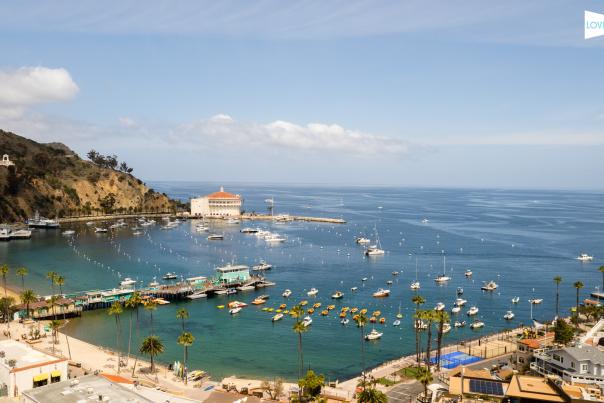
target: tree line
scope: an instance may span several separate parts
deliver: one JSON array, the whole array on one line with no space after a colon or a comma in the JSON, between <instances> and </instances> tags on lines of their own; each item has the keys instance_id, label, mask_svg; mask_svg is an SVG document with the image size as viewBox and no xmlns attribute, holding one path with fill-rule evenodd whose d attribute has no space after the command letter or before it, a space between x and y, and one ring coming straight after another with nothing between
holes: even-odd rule
<instances>
[{"instance_id":1,"label":"tree line","mask_svg":"<svg viewBox=\"0 0 604 403\"><path fill-rule=\"evenodd\" d=\"M87 158L96 165L102 167L120 171L129 174L133 172L133 168L129 167L125 161L119 162L116 155L103 155L96 151L97 150L91 149L87 154Z\"/></svg>"}]
</instances>

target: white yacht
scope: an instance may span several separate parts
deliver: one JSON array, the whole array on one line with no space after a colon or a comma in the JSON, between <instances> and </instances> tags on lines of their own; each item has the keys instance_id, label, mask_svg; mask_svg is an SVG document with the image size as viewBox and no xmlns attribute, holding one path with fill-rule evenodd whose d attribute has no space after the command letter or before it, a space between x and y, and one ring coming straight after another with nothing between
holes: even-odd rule
<instances>
[{"instance_id":1,"label":"white yacht","mask_svg":"<svg viewBox=\"0 0 604 403\"><path fill-rule=\"evenodd\" d=\"M517 296L517 297L512 298L511 302L514 304L515 304L519 303L520 299L521 298Z\"/></svg>"},{"instance_id":2,"label":"white yacht","mask_svg":"<svg viewBox=\"0 0 604 403\"><path fill-rule=\"evenodd\" d=\"M497 289L498 287L498 286L494 281L490 281L482 286L481 285L481 290L486 291L493 291Z\"/></svg>"},{"instance_id":3,"label":"white yacht","mask_svg":"<svg viewBox=\"0 0 604 403\"><path fill-rule=\"evenodd\" d=\"M60 223L56 220L45 218L40 216L37 210L33 219L27 219L27 225L32 228L36 228L55 229L60 227Z\"/></svg>"},{"instance_id":4,"label":"white yacht","mask_svg":"<svg viewBox=\"0 0 604 403\"><path fill-rule=\"evenodd\" d=\"M365 339L369 341L372 340L376 340L382 337L383 333L381 333L375 330L375 329L371 329L373 330L368 334L365 337Z\"/></svg>"},{"instance_id":5,"label":"white yacht","mask_svg":"<svg viewBox=\"0 0 604 403\"><path fill-rule=\"evenodd\" d=\"M434 310L439 311L441 311L445 309L445 304L441 302L438 302L434 308Z\"/></svg>"},{"instance_id":6,"label":"white yacht","mask_svg":"<svg viewBox=\"0 0 604 403\"><path fill-rule=\"evenodd\" d=\"M207 298L207 294L203 292L199 291L197 291L192 294L188 295L187 298L192 300L204 298Z\"/></svg>"},{"instance_id":7,"label":"white yacht","mask_svg":"<svg viewBox=\"0 0 604 403\"><path fill-rule=\"evenodd\" d=\"M161 283L157 282L156 277L153 277L153 281L148 284L149 287L152 288L156 288L160 286L160 284Z\"/></svg>"},{"instance_id":8,"label":"white yacht","mask_svg":"<svg viewBox=\"0 0 604 403\"><path fill-rule=\"evenodd\" d=\"M355 240L356 243L359 244L368 244L372 241L370 239L362 237L357 237Z\"/></svg>"},{"instance_id":9,"label":"white yacht","mask_svg":"<svg viewBox=\"0 0 604 403\"><path fill-rule=\"evenodd\" d=\"M416 282L411 283L410 287L412 290L416 290L420 289L420 282L418 281L414 281Z\"/></svg>"},{"instance_id":10,"label":"white yacht","mask_svg":"<svg viewBox=\"0 0 604 403\"><path fill-rule=\"evenodd\" d=\"M226 220L226 224L232 225L236 224L239 224L240 222L240 220L234 218L230 218Z\"/></svg>"},{"instance_id":11,"label":"white yacht","mask_svg":"<svg viewBox=\"0 0 604 403\"><path fill-rule=\"evenodd\" d=\"M229 312L231 315L234 315L240 312L243 308L238 306L237 307L230 309Z\"/></svg>"},{"instance_id":12,"label":"white yacht","mask_svg":"<svg viewBox=\"0 0 604 403\"><path fill-rule=\"evenodd\" d=\"M399 326L401 323L402 322L398 319L397 319L393 322L393 326Z\"/></svg>"},{"instance_id":13,"label":"white yacht","mask_svg":"<svg viewBox=\"0 0 604 403\"><path fill-rule=\"evenodd\" d=\"M311 317L310 316L306 316L303 320L302 323L304 327L307 327L311 325L313 321Z\"/></svg>"},{"instance_id":14,"label":"white yacht","mask_svg":"<svg viewBox=\"0 0 604 403\"><path fill-rule=\"evenodd\" d=\"M318 289L317 289L313 287L312 289L311 287L311 290L307 292L307 295L310 296L316 296L318 293Z\"/></svg>"},{"instance_id":15,"label":"white yacht","mask_svg":"<svg viewBox=\"0 0 604 403\"><path fill-rule=\"evenodd\" d=\"M62 235L65 236L73 236L75 234L75 230L66 230L62 232Z\"/></svg>"},{"instance_id":16,"label":"white yacht","mask_svg":"<svg viewBox=\"0 0 604 403\"><path fill-rule=\"evenodd\" d=\"M284 315L282 313L278 313L272 317L272 322L274 322L278 321L282 319Z\"/></svg>"},{"instance_id":17,"label":"white yacht","mask_svg":"<svg viewBox=\"0 0 604 403\"><path fill-rule=\"evenodd\" d=\"M449 332L450 332L451 328L451 327L450 323L444 323L443 326L443 331L442 329L443 334L445 334Z\"/></svg>"},{"instance_id":18,"label":"white yacht","mask_svg":"<svg viewBox=\"0 0 604 403\"><path fill-rule=\"evenodd\" d=\"M466 277L471 277L473 274L472 270L470 269L466 269L465 274Z\"/></svg>"},{"instance_id":19,"label":"white yacht","mask_svg":"<svg viewBox=\"0 0 604 403\"><path fill-rule=\"evenodd\" d=\"M429 223L429 219L425 218L424 217L421 221L421 223L425 224Z\"/></svg>"},{"instance_id":20,"label":"white yacht","mask_svg":"<svg viewBox=\"0 0 604 403\"><path fill-rule=\"evenodd\" d=\"M364 253L367 256L374 256L385 255L385 250L381 249L381 245L377 229L377 225L375 228L375 235L376 241L375 245L372 245L367 248Z\"/></svg>"},{"instance_id":21,"label":"white yacht","mask_svg":"<svg viewBox=\"0 0 604 403\"><path fill-rule=\"evenodd\" d=\"M594 257L585 253L581 253L576 259L583 262L593 261Z\"/></svg>"},{"instance_id":22,"label":"white yacht","mask_svg":"<svg viewBox=\"0 0 604 403\"><path fill-rule=\"evenodd\" d=\"M467 311L467 315L470 316L476 315L479 311L479 309L475 306L473 306Z\"/></svg>"},{"instance_id":23,"label":"white yacht","mask_svg":"<svg viewBox=\"0 0 604 403\"><path fill-rule=\"evenodd\" d=\"M260 229L247 227L242 229L241 228L240 232L246 234L254 234L258 232L259 230Z\"/></svg>"},{"instance_id":24,"label":"white yacht","mask_svg":"<svg viewBox=\"0 0 604 403\"><path fill-rule=\"evenodd\" d=\"M257 265L253 266L252 269L254 271L264 271L272 269L273 266L271 264L264 262L266 261L262 261Z\"/></svg>"},{"instance_id":25,"label":"white yacht","mask_svg":"<svg viewBox=\"0 0 604 403\"><path fill-rule=\"evenodd\" d=\"M170 280L177 279L178 277L175 273L169 272L163 276L164 281L165 280Z\"/></svg>"},{"instance_id":26,"label":"white yacht","mask_svg":"<svg viewBox=\"0 0 604 403\"><path fill-rule=\"evenodd\" d=\"M349 323L349 319L347 318L343 318L340 323L343 325L347 325Z\"/></svg>"},{"instance_id":27,"label":"white yacht","mask_svg":"<svg viewBox=\"0 0 604 403\"><path fill-rule=\"evenodd\" d=\"M376 298L387 297L390 295L390 290L388 289L383 289L381 288L374 292L372 296Z\"/></svg>"},{"instance_id":28,"label":"white yacht","mask_svg":"<svg viewBox=\"0 0 604 403\"><path fill-rule=\"evenodd\" d=\"M528 301L532 304L541 304L543 301L543 299L531 299Z\"/></svg>"},{"instance_id":29,"label":"white yacht","mask_svg":"<svg viewBox=\"0 0 604 403\"><path fill-rule=\"evenodd\" d=\"M9 241L10 239L10 229L7 227L3 227L1 228L0 229L0 241Z\"/></svg>"},{"instance_id":30,"label":"white yacht","mask_svg":"<svg viewBox=\"0 0 604 403\"><path fill-rule=\"evenodd\" d=\"M286 289L282 294L282 296L285 298L289 298L287 297L291 296L292 292L290 289Z\"/></svg>"},{"instance_id":31,"label":"white yacht","mask_svg":"<svg viewBox=\"0 0 604 403\"><path fill-rule=\"evenodd\" d=\"M356 292L358 289L358 287L354 286L356 287L351 287L351 291L354 292Z\"/></svg>"},{"instance_id":32,"label":"white yacht","mask_svg":"<svg viewBox=\"0 0 604 403\"><path fill-rule=\"evenodd\" d=\"M454 327L458 328L461 327L465 327L466 323L465 321L458 321L454 322Z\"/></svg>"},{"instance_id":33,"label":"white yacht","mask_svg":"<svg viewBox=\"0 0 604 403\"><path fill-rule=\"evenodd\" d=\"M468 301L462 298L457 298L455 301L455 305L460 306L460 307L465 305L467 302Z\"/></svg>"},{"instance_id":34,"label":"white yacht","mask_svg":"<svg viewBox=\"0 0 604 403\"><path fill-rule=\"evenodd\" d=\"M337 291L333 294L332 294L331 298L334 299L342 299L344 295L344 293L340 291Z\"/></svg>"},{"instance_id":35,"label":"white yacht","mask_svg":"<svg viewBox=\"0 0 604 403\"><path fill-rule=\"evenodd\" d=\"M96 227L95 229L95 233L106 233L108 232L107 228Z\"/></svg>"},{"instance_id":36,"label":"white yacht","mask_svg":"<svg viewBox=\"0 0 604 403\"><path fill-rule=\"evenodd\" d=\"M479 320L475 320L470 326L471 329L476 329L484 327L484 322Z\"/></svg>"},{"instance_id":37,"label":"white yacht","mask_svg":"<svg viewBox=\"0 0 604 403\"><path fill-rule=\"evenodd\" d=\"M457 305L455 305L451 308L451 312L455 314L459 313L461 311L461 307Z\"/></svg>"},{"instance_id":38,"label":"white yacht","mask_svg":"<svg viewBox=\"0 0 604 403\"><path fill-rule=\"evenodd\" d=\"M128 277L125 278L125 279L120 282L120 286L125 287L127 287L135 285L137 282L137 281L132 279Z\"/></svg>"},{"instance_id":39,"label":"white yacht","mask_svg":"<svg viewBox=\"0 0 604 403\"><path fill-rule=\"evenodd\" d=\"M13 239L27 239L31 238L32 232L32 231L25 229L18 229L20 230L15 230L10 232L10 238Z\"/></svg>"},{"instance_id":40,"label":"white yacht","mask_svg":"<svg viewBox=\"0 0 604 403\"><path fill-rule=\"evenodd\" d=\"M503 317L506 320L512 320L515 316L515 314L510 310L509 309Z\"/></svg>"}]
</instances>

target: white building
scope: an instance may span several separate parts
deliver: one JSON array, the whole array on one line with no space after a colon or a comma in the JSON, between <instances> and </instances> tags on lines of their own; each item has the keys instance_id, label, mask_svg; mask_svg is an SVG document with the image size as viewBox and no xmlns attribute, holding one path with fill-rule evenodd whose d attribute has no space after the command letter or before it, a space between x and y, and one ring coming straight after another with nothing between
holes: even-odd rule
<instances>
[{"instance_id":1,"label":"white building","mask_svg":"<svg viewBox=\"0 0 604 403\"><path fill-rule=\"evenodd\" d=\"M556 375L565 381L570 383L593 384L604 386L604 353L595 347L583 344L580 344L575 347L567 347L559 349L552 349L541 351L536 351L534 354L535 361L530 364L530 369L542 375Z\"/></svg>"},{"instance_id":2,"label":"white building","mask_svg":"<svg viewBox=\"0 0 604 403\"><path fill-rule=\"evenodd\" d=\"M2 157L2 159L0 162L0 166L4 166L6 167L13 166L14 164L14 162L9 159L9 155L8 154L4 154Z\"/></svg>"},{"instance_id":3,"label":"white building","mask_svg":"<svg viewBox=\"0 0 604 403\"><path fill-rule=\"evenodd\" d=\"M19 397L24 391L41 386L66 380L68 377L68 361L36 350L26 345L13 340L2 340L0 344L0 395L4 394L10 397Z\"/></svg>"},{"instance_id":4,"label":"white building","mask_svg":"<svg viewBox=\"0 0 604 403\"><path fill-rule=\"evenodd\" d=\"M242 199L240 195L225 192L222 186L219 191L202 197L191 199L191 216L196 217L233 217L240 216L241 214Z\"/></svg>"}]
</instances>

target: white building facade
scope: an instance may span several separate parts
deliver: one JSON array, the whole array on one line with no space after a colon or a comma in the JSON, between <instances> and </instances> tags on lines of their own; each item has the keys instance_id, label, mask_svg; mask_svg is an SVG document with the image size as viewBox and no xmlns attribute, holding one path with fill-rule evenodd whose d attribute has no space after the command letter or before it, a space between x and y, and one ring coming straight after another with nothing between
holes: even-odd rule
<instances>
[{"instance_id":1,"label":"white building facade","mask_svg":"<svg viewBox=\"0 0 604 403\"><path fill-rule=\"evenodd\" d=\"M580 344L574 347L567 347L560 349L552 349L540 351L536 351L534 354L535 361L530 364L530 369L544 376L549 375L556 375L565 381L570 383L593 384L604 386L604 353L597 348L589 345Z\"/></svg>"},{"instance_id":2,"label":"white building facade","mask_svg":"<svg viewBox=\"0 0 604 403\"><path fill-rule=\"evenodd\" d=\"M19 397L23 391L50 384L63 381L68 379L68 361L36 350L19 342L12 340L2 340L0 344L0 394L11 397Z\"/></svg>"},{"instance_id":3,"label":"white building facade","mask_svg":"<svg viewBox=\"0 0 604 403\"><path fill-rule=\"evenodd\" d=\"M227 192L225 192L222 186L219 191L202 197L191 199L191 216L196 217L237 217L241 215L241 209L243 202L240 195Z\"/></svg>"}]
</instances>

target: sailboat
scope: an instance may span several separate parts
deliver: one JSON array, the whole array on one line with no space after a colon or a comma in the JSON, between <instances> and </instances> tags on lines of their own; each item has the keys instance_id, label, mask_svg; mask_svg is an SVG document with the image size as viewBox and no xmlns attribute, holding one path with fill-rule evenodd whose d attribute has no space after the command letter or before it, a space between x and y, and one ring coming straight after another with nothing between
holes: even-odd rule
<instances>
[{"instance_id":1,"label":"sailboat","mask_svg":"<svg viewBox=\"0 0 604 403\"><path fill-rule=\"evenodd\" d=\"M439 275L433 280L438 283L443 283L448 281L451 279L450 277L446 275L446 256L443 256L443 274L441 275Z\"/></svg>"},{"instance_id":2,"label":"sailboat","mask_svg":"<svg viewBox=\"0 0 604 403\"><path fill-rule=\"evenodd\" d=\"M416 290L420 289L420 283L418 280L418 260L416 256L416 278L414 282L412 283L411 283L410 287L412 290Z\"/></svg>"},{"instance_id":3,"label":"sailboat","mask_svg":"<svg viewBox=\"0 0 604 403\"><path fill-rule=\"evenodd\" d=\"M374 256L385 255L385 250L381 249L381 245L378 234L377 227L376 225L375 229L375 233L376 243L377 244L369 246L365 251L365 255L368 256Z\"/></svg>"},{"instance_id":4,"label":"sailboat","mask_svg":"<svg viewBox=\"0 0 604 403\"><path fill-rule=\"evenodd\" d=\"M396 316L397 319L401 319L403 316L401 312L401 304L399 301L399 307L398 312Z\"/></svg>"}]
</instances>

